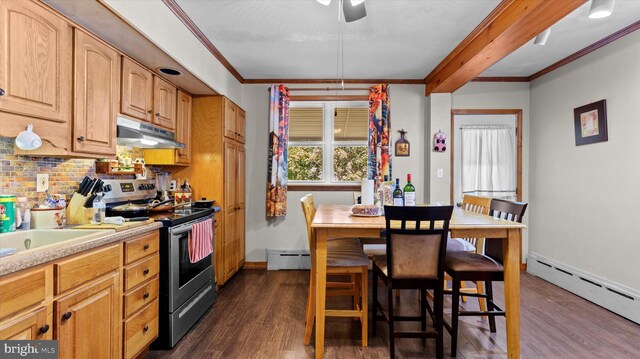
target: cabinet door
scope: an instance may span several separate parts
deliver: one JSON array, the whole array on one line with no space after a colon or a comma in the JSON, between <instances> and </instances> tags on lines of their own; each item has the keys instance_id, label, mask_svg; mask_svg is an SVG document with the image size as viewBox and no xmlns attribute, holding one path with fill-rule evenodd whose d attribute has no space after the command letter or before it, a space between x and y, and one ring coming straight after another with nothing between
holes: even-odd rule
<instances>
[{"instance_id":1,"label":"cabinet door","mask_svg":"<svg viewBox=\"0 0 640 359\"><path fill-rule=\"evenodd\" d=\"M78 152L102 155L116 155L116 116L118 111L120 82L120 56L116 51L82 31L76 29L74 54L75 64L75 94L72 147L74 152Z\"/></svg>"},{"instance_id":2,"label":"cabinet door","mask_svg":"<svg viewBox=\"0 0 640 359\"><path fill-rule=\"evenodd\" d=\"M17 318L3 322L0 322L0 340L50 340L52 337L52 323L47 321L47 307L41 307L36 310L23 315Z\"/></svg>"},{"instance_id":3,"label":"cabinet door","mask_svg":"<svg viewBox=\"0 0 640 359\"><path fill-rule=\"evenodd\" d=\"M190 146L191 140L191 121L192 97L188 94L178 89L176 132L176 141L185 144L187 147L180 149L180 148L176 150L176 163L185 164L190 164L191 152Z\"/></svg>"},{"instance_id":4,"label":"cabinet door","mask_svg":"<svg viewBox=\"0 0 640 359\"><path fill-rule=\"evenodd\" d=\"M155 115L153 119L153 123L169 129L174 130L176 126L176 87L175 87L166 81L154 75L154 111Z\"/></svg>"},{"instance_id":5,"label":"cabinet door","mask_svg":"<svg viewBox=\"0 0 640 359\"><path fill-rule=\"evenodd\" d=\"M237 183L237 147L234 143L225 141L224 144L224 186L225 190L224 207L223 213L224 217L224 229L223 234L224 238L223 242L224 274L225 282L236 271L237 267L237 208L236 193Z\"/></svg>"},{"instance_id":6,"label":"cabinet door","mask_svg":"<svg viewBox=\"0 0 640 359\"><path fill-rule=\"evenodd\" d=\"M245 137L246 119L246 115L245 111L239 108L237 108L236 129L237 132L236 137L237 141L238 141L244 144L245 142Z\"/></svg>"},{"instance_id":7,"label":"cabinet door","mask_svg":"<svg viewBox=\"0 0 640 359\"><path fill-rule=\"evenodd\" d=\"M120 312L119 307L120 299L118 288L118 274L114 273L106 278L77 291L54 302L55 329L56 337L60 344L59 351L60 358L96 358L94 357L118 358L120 345Z\"/></svg>"},{"instance_id":8,"label":"cabinet door","mask_svg":"<svg viewBox=\"0 0 640 359\"><path fill-rule=\"evenodd\" d=\"M224 214L224 235L223 246L224 254L223 252L224 262L224 280L225 282L234 274L237 269L237 245L236 247L237 239L237 210L233 210Z\"/></svg>"},{"instance_id":9,"label":"cabinet door","mask_svg":"<svg viewBox=\"0 0 640 359\"><path fill-rule=\"evenodd\" d=\"M236 192L237 184L237 146L231 142L225 141L224 144L224 208L227 213L235 211L237 205L237 190Z\"/></svg>"},{"instance_id":10,"label":"cabinet door","mask_svg":"<svg viewBox=\"0 0 640 359\"><path fill-rule=\"evenodd\" d=\"M122 113L144 121L151 122L153 114L153 77L151 73L143 67L124 57L122 63L122 87L121 96L122 94L121 109Z\"/></svg>"},{"instance_id":11,"label":"cabinet door","mask_svg":"<svg viewBox=\"0 0 640 359\"><path fill-rule=\"evenodd\" d=\"M237 205L236 224L236 261L238 270L244 263L245 253L245 175L245 150L243 146L238 146L237 148L236 189L236 201Z\"/></svg>"},{"instance_id":12,"label":"cabinet door","mask_svg":"<svg viewBox=\"0 0 640 359\"><path fill-rule=\"evenodd\" d=\"M225 98L224 99L224 137L235 140L237 131L236 126L237 107L232 102Z\"/></svg>"},{"instance_id":13,"label":"cabinet door","mask_svg":"<svg viewBox=\"0 0 640 359\"><path fill-rule=\"evenodd\" d=\"M59 123L69 123L71 118L72 66L72 29L65 20L31 1L0 1L0 88L4 94L0 98L0 107L1 111L22 115Z\"/></svg>"}]
</instances>

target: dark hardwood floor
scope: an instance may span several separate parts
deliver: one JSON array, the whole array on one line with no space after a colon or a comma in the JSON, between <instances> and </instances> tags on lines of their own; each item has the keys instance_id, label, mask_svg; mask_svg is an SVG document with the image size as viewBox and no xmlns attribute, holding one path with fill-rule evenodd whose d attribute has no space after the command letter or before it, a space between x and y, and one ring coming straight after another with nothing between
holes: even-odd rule
<instances>
[{"instance_id":1,"label":"dark hardwood floor","mask_svg":"<svg viewBox=\"0 0 640 359\"><path fill-rule=\"evenodd\" d=\"M313 358L313 343L308 347L303 345L304 317L309 273L305 271L280 271L244 270L239 273L220 290L218 299L214 306L178 344L172 351L152 351L145 358ZM608 358L640 358L640 326L536 277L523 273L521 281L522 314L521 319L521 358ZM328 318L326 326L325 358L388 358L388 328L385 322L378 322L378 335L374 337L370 328L369 347L360 347L360 323L350 318ZM486 318L465 317L461 319L457 359L506 358L505 325L504 318L497 318L497 333L490 334ZM433 340L409 339L397 339L396 352L398 358L430 358L435 356L435 348ZM406 291L397 302L401 313L414 313L419 310L416 291ZM349 307L348 298L330 298L327 307ZM502 285L497 283L493 286L497 302L502 303ZM449 336L445 333L445 357L449 356ZM464 307L477 307L477 300L470 298ZM419 323L400 323L407 326L419 326ZM451 305L445 304L445 311Z\"/></svg>"}]
</instances>

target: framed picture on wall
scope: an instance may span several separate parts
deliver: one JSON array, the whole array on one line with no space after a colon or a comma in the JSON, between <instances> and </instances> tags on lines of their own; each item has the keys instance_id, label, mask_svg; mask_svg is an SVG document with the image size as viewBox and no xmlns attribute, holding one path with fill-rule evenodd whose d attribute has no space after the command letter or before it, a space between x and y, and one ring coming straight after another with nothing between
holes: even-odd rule
<instances>
[{"instance_id":1,"label":"framed picture on wall","mask_svg":"<svg viewBox=\"0 0 640 359\"><path fill-rule=\"evenodd\" d=\"M601 142L608 141L607 124L606 101L605 99L579 107L574 109L574 121L576 146Z\"/></svg>"}]
</instances>

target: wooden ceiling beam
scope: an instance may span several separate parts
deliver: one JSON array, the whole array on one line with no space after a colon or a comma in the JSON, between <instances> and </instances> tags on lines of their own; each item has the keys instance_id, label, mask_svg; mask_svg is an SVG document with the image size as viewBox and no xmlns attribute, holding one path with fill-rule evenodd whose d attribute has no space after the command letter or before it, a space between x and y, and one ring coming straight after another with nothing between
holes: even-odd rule
<instances>
[{"instance_id":1,"label":"wooden ceiling beam","mask_svg":"<svg viewBox=\"0 0 640 359\"><path fill-rule=\"evenodd\" d=\"M475 78L488 68L579 7L588 0L504 0L425 78L426 88L426 97L433 93L451 93Z\"/></svg>"}]
</instances>

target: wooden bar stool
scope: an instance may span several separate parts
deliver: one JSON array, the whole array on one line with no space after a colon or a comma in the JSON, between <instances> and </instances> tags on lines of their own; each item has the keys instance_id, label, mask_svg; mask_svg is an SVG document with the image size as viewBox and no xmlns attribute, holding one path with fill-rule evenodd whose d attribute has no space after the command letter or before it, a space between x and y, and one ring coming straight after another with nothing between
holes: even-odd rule
<instances>
[{"instance_id":1,"label":"wooden bar stool","mask_svg":"<svg viewBox=\"0 0 640 359\"><path fill-rule=\"evenodd\" d=\"M362 346L366 347L368 343L368 269L369 259L364 253L360 241L356 238L344 238L340 239L332 239L327 242L327 275L336 276L350 276L350 282L327 282L327 296L353 296L353 310L326 310L325 317L351 317L359 319L361 323ZM305 217L311 254L311 265L315 266L315 255L311 240L315 234L311 226L316 210L312 195L308 194L300 200ZM316 280L311 274L310 285L307 303L304 344L309 346L315 318L314 311L314 299L313 286Z\"/></svg>"}]
</instances>

